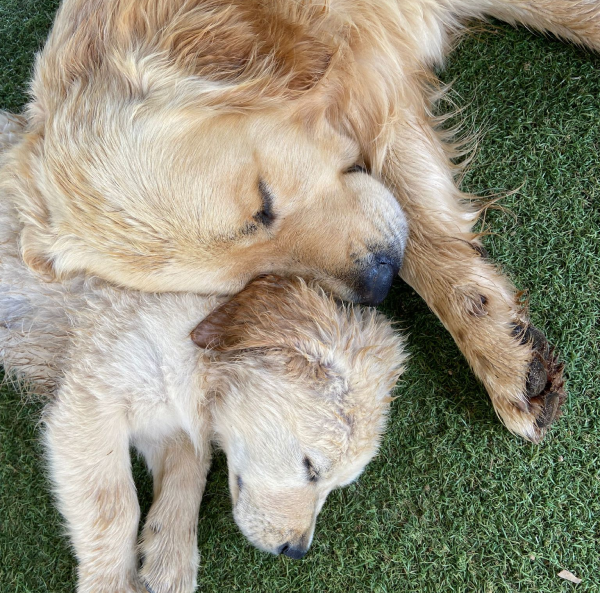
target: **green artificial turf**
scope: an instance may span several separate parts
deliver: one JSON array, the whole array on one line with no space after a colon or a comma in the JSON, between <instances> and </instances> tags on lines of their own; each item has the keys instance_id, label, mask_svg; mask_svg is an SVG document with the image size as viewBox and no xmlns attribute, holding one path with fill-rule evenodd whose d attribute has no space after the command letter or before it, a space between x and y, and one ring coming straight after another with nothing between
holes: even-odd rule
<instances>
[{"instance_id":1,"label":"green artificial turf","mask_svg":"<svg viewBox=\"0 0 600 593\"><path fill-rule=\"evenodd\" d=\"M200 514L198 539L201 555L199 582L202 591L279 592L521 592L600 591L600 469L598 445L600 439L598 322L600 281L600 162L600 59L581 50L498 23L481 26L463 40L441 77L454 83L452 98L465 108L461 116L470 130L479 133L479 148L464 181L464 189L484 195L521 188L502 202L507 211L488 212L488 250L521 288L528 288L532 319L558 345L567 370L569 398L563 416L541 446L530 445L509 434L496 419L484 390L476 381L448 334L419 298L406 286L396 287L384 307L410 335L411 365L400 384L381 452L356 485L332 493L319 519L313 545L303 562L266 555L252 548L238 531L230 514L225 459L217 455ZM0 398L0 593L73 591L74 563L49 491L39 439L40 404L27 402L5 387ZM25 103L24 90L35 52L45 38L57 1L0 0L0 108L17 110ZM148 508L151 486L140 463L136 465L142 503ZM564 568L584 579L578 587L556 576Z\"/></svg>"}]
</instances>

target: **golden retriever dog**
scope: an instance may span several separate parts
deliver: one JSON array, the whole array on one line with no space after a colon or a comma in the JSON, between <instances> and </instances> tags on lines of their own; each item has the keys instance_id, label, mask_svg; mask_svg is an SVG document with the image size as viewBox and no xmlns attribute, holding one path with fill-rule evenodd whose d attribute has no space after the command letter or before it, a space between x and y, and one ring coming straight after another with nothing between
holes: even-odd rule
<instances>
[{"instance_id":1,"label":"golden retriever dog","mask_svg":"<svg viewBox=\"0 0 600 593\"><path fill-rule=\"evenodd\" d=\"M441 319L490 394L494 408L509 430L537 443L558 413L564 398L562 369L542 333L531 326L516 290L488 259L473 226L483 206L455 186L455 149L431 113L440 91L434 75L467 19L490 16L550 33L592 49L600 48L600 3L589 0L64 0L45 48L37 58L23 139L11 152L0 176L4 196L17 209L21 223L20 249L27 266L52 281L82 272L142 291L188 291L203 294L233 294L259 273L310 276L344 299L377 304L384 297L403 260L401 274Z\"/></svg>"},{"instance_id":2,"label":"golden retriever dog","mask_svg":"<svg viewBox=\"0 0 600 593\"><path fill-rule=\"evenodd\" d=\"M216 442L227 454L234 519L251 543L268 552L301 559L310 546L317 517L330 491L356 480L377 450L395 384L404 364L403 341L374 309L345 306L302 280L270 276L258 278L230 300L188 294L149 294L115 288L100 280L75 277L60 283L44 283L24 265L16 244L22 227L9 203L0 202L0 359L10 373L50 396L44 414L46 447L55 491L78 561L78 589L79 593L188 592L195 590L198 560L196 531L198 512L209 466L211 442ZM142 565L138 572L136 545L140 512L130 466L130 445L144 456L154 479L154 501L144 525L139 546Z\"/></svg>"}]
</instances>

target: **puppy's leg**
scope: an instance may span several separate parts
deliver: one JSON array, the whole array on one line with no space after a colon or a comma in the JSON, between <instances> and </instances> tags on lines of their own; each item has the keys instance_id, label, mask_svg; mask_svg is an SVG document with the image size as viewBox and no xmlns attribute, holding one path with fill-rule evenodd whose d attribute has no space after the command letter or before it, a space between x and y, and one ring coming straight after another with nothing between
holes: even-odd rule
<instances>
[{"instance_id":1,"label":"puppy's leg","mask_svg":"<svg viewBox=\"0 0 600 593\"><path fill-rule=\"evenodd\" d=\"M491 16L512 24L522 24L529 28L544 32L549 32L559 37L577 44L586 46L596 51L600 51L600 3L596 0L450 0L454 10L471 17Z\"/></svg>"},{"instance_id":2,"label":"puppy's leg","mask_svg":"<svg viewBox=\"0 0 600 593\"><path fill-rule=\"evenodd\" d=\"M140 547L142 562L140 578L150 593L188 593L195 590L198 565L197 536L198 513L210 463L210 444L207 440L197 449L183 432L175 437L156 446L140 447L154 476L154 500L143 529Z\"/></svg>"},{"instance_id":3,"label":"puppy's leg","mask_svg":"<svg viewBox=\"0 0 600 593\"><path fill-rule=\"evenodd\" d=\"M55 484L59 507L67 522L68 529L78 561L78 593L131 593L143 591L137 580L136 539L139 520L139 508L130 467L129 443L125 411L99 399L82 386L69 382L62 388L54 402L48 408L45 416L47 441L51 473Z\"/></svg>"},{"instance_id":4,"label":"puppy's leg","mask_svg":"<svg viewBox=\"0 0 600 593\"><path fill-rule=\"evenodd\" d=\"M470 229L478 215L465 196L454 185L451 164L443 143L424 117L419 117L413 112L399 125L384 170L386 180L399 200L408 217L410 231L405 260L401 275L426 301L450 332L475 372L485 385L496 411L509 430L535 442L540 441L548 425L553 421L565 396L562 387L562 371L542 333L531 326L512 285L486 257L485 251Z\"/></svg>"}]
</instances>

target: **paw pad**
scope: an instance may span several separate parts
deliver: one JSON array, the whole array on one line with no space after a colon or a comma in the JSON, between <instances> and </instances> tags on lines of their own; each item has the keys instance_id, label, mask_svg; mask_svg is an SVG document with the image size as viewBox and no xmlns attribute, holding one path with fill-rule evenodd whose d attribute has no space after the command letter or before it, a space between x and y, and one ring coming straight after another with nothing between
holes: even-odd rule
<instances>
[{"instance_id":1,"label":"paw pad","mask_svg":"<svg viewBox=\"0 0 600 593\"><path fill-rule=\"evenodd\" d=\"M516 324L512 334L520 339L521 344L531 344L533 355L529 368L528 376L526 382L526 395L529 407L529 412L535 415L535 425L540 432L539 441L543 436L543 432L561 413L560 409L566 398L564 387L563 371L564 365L558 362L558 358L555 354L553 349L542 332L532 325L525 327Z\"/></svg>"}]
</instances>

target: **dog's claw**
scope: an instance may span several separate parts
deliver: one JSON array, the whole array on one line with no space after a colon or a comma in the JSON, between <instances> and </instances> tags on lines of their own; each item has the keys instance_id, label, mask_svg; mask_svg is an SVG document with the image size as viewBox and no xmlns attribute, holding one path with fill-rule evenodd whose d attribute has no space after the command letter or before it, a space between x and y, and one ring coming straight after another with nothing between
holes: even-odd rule
<instances>
[{"instance_id":1,"label":"dog's claw","mask_svg":"<svg viewBox=\"0 0 600 593\"><path fill-rule=\"evenodd\" d=\"M539 429L543 429L550 425L557 415L561 403L560 393L552 392L545 396L545 400L544 400L541 414L536 418L536 425Z\"/></svg>"},{"instance_id":2,"label":"dog's claw","mask_svg":"<svg viewBox=\"0 0 600 593\"><path fill-rule=\"evenodd\" d=\"M539 356L535 356L534 360L530 363L529 372L526 383L527 397L531 399L538 396L542 393L546 386L548 379L545 362Z\"/></svg>"},{"instance_id":3,"label":"dog's claw","mask_svg":"<svg viewBox=\"0 0 600 593\"><path fill-rule=\"evenodd\" d=\"M550 354L550 345L545 336L539 329L532 325L529 325L523 333L522 343L531 342L535 350L541 354L545 358Z\"/></svg>"}]
</instances>

